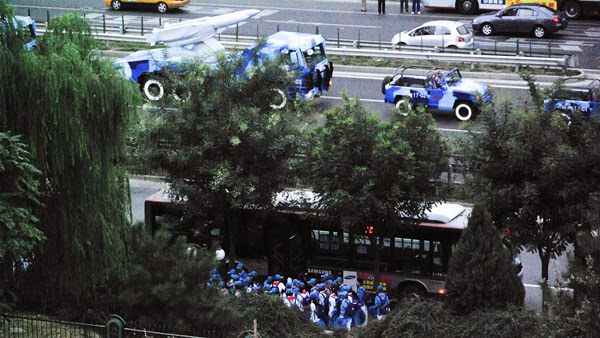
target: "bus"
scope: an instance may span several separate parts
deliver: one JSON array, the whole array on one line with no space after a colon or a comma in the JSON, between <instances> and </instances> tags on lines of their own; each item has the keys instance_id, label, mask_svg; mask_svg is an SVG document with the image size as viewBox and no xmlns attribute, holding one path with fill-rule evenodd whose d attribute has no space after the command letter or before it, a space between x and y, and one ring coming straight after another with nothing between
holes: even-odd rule
<instances>
[{"instance_id":1,"label":"bus","mask_svg":"<svg viewBox=\"0 0 600 338\"><path fill-rule=\"evenodd\" d=\"M326 274L333 278L342 277L344 282L354 287L359 278L367 291L375 292L377 286L373 266L374 254L370 238L384 244L380 256L379 284L391 295L402 296L408 294L428 295L445 293L445 280L451 255L467 223L471 211L470 207L454 203L437 203L427 212L424 219L410 220L410 225L402 227L394 236L381 238L368 236L377 230L365 225L365 234L356 235L343 230L340 226L320 216L315 212L290 202L302 200L314 202L315 196L312 192L295 190L277 194L275 210L241 210L228 217L237 224L238 233L234 241L237 262L242 263L247 271L256 271L259 276L273 275L277 273L287 276L319 277ZM172 201L166 191L160 191L145 200L145 220L148 231L154 232L161 226L162 218L169 214L173 215ZM229 243L228 237L217 229L206 227L210 220L196 222L204 228L183 234L188 242L206 246L197 240L216 239L223 244ZM229 253L229 248L224 244L225 251Z\"/></svg>"},{"instance_id":2,"label":"bus","mask_svg":"<svg viewBox=\"0 0 600 338\"><path fill-rule=\"evenodd\" d=\"M516 4L523 3L534 3L541 4L550 8L562 10L566 12L568 10L560 8L561 0L557 1L553 0L423 0L423 6L427 8L440 9L455 9L462 14L473 14L478 11L497 11ZM575 3L581 0L562 0L565 4L568 2ZM593 2L600 1L600 0L593 0Z\"/></svg>"},{"instance_id":3,"label":"bus","mask_svg":"<svg viewBox=\"0 0 600 338\"><path fill-rule=\"evenodd\" d=\"M598 17L600 14L600 0L557 0L557 9L564 12L567 16L568 19L577 19L583 16L593 16Z\"/></svg>"}]
</instances>

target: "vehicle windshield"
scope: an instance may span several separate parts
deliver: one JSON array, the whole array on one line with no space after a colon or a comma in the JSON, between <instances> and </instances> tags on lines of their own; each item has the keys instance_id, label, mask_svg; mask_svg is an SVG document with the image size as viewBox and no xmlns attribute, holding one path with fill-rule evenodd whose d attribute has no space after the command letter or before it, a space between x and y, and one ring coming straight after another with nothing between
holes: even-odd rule
<instances>
[{"instance_id":1,"label":"vehicle windshield","mask_svg":"<svg viewBox=\"0 0 600 338\"><path fill-rule=\"evenodd\" d=\"M451 86L461 80L461 75L458 69L455 70L450 72L445 76L447 86Z\"/></svg>"},{"instance_id":2,"label":"vehicle windshield","mask_svg":"<svg viewBox=\"0 0 600 338\"><path fill-rule=\"evenodd\" d=\"M305 59L307 66L307 68L311 68L318 64L326 59L325 48L324 50L323 44L319 44L305 51L303 51L303 55Z\"/></svg>"}]
</instances>

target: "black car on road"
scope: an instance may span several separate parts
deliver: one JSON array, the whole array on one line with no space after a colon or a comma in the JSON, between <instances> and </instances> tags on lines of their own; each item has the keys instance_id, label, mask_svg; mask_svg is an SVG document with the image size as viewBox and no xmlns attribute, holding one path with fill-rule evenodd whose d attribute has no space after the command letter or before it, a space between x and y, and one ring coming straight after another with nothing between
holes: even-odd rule
<instances>
[{"instance_id":1,"label":"black car on road","mask_svg":"<svg viewBox=\"0 0 600 338\"><path fill-rule=\"evenodd\" d=\"M537 4L518 4L494 13L489 13L481 15L473 19L472 25L474 31L478 31L487 36L497 33L518 33L531 34L537 38L543 38L553 33L566 28L568 23L565 13L559 12L551 8Z\"/></svg>"}]
</instances>

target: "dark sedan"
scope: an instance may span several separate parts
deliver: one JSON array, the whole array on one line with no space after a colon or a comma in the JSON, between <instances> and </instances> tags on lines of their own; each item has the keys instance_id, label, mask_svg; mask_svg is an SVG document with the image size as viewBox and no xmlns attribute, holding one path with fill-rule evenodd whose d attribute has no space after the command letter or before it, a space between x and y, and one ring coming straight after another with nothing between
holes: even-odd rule
<instances>
[{"instance_id":1,"label":"dark sedan","mask_svg":"<svg viewBox=\"0 0 600 338\"><path fill-rule=\"evenodd\" d=\"M568 23L565 13L559 12L545 6L536 4L518 4L497 12L484 14L473 19L472 25L474 31L478 31L487 36L497 33L520 33L531 34L538 38L543 38L553 33L566 28Z\"/></svg>"}]
</instances>

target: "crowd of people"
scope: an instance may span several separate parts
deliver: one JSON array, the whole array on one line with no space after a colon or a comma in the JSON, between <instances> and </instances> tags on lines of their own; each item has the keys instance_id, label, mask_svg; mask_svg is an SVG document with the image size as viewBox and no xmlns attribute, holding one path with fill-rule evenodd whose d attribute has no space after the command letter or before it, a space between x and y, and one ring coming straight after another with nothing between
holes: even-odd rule
<instances>
[{"instance_id":1,"label":"crowd of people","mask_svg":"<svg viewBox=\"0 0 600 338\"><path fill-rule=\"evenodd\" d=\"M257 275L255 271L247 273L241 263L234 268L227 272L225 278L218 273L216 269L212 270L208 285L220 288L223 294L239 297L250 295L265 295L277 297L287 306L298 310L313 322L325 328L351 330L352 327L361 327L367 325L369 317L381 319L390 311L390 301L382 286L377 286L377 295L372 295L362 286L362 280L358 279L355 288L345 283L340 276L336 278L324 273L319 280L315 278L305 279L302 274L298 279L278 275L269 276L261 283L256 279Z\"/></svg>"}]
</instances>

